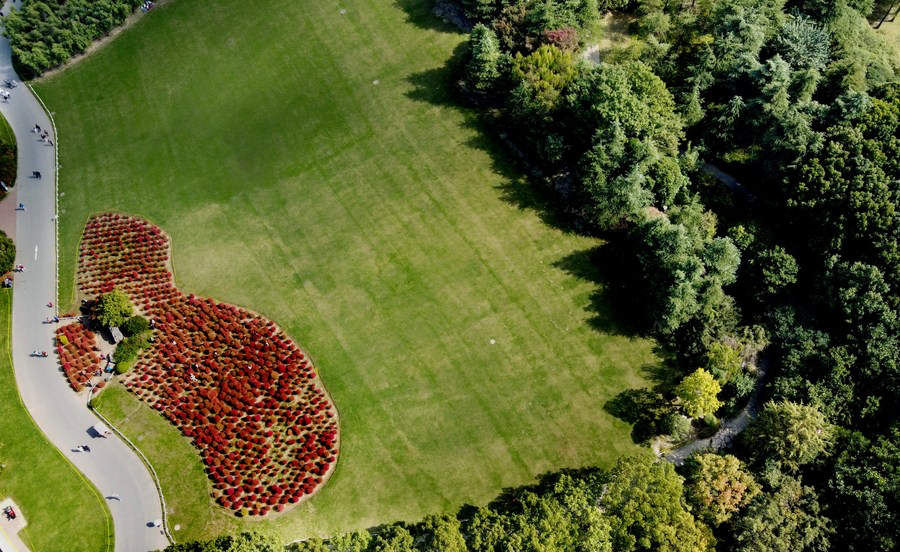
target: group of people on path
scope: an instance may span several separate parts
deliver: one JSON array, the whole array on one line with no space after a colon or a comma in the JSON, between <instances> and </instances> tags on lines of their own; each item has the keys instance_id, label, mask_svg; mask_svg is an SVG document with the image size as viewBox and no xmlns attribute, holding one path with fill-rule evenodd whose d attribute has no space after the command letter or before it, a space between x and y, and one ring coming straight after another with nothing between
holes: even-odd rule
<instances>
[{"instance_id":1,"label":"group of people on path","mask_svg":"<svg viewBox=\"0 0 900 552\"><path fill-rule=\"evenodd\" d=\"M51 146L53 145L53 142L48 131L44 130L42 131L41 127L37 124L35 124L31 132L38 133L42 141Z\"/></svg>"},{"instance_id":2,"label":"group of people on path","mask_svg":"<svg viewBox=\"0 0 900 552\"><path fill-rule=\"evenodd\" d=\"M41 139L45 144L53 146L54 144L47 130L43 130L36 122L31 131L33 133L38 133ZM42 175L40 171L34 170L32 172L32 178L42 179ZM21 211L26 211L26 207L25 204L20 202L16 210ZM5 96L8 100L8 92L0 90L0 96Z\"/></svg>"}]
</instances>

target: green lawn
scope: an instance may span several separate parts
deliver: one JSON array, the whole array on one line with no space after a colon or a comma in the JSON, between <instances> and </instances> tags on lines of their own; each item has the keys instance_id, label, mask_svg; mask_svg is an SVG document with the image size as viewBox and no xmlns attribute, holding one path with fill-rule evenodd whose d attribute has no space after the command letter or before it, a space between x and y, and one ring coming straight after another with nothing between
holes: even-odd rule
<instances>
[{"instance_id":1,"label":"green lawn","mask_svg":"<svg viewBox=\"0 0 900 552\"><path fill-rule=\"evenodd\" d=\"M0 291L0 462L4 465L0 473L0 498L12 497L20 507L20 513L26 517L28 524L18 535L35 551L59 550L64 541L66 550L94 552L113 549L113 524L106 505L98 493L44 436L36 426L22 403L18 393L9 352L11 292L6 289Z\"/></svg>"},{"instance_id":2,"label":"green lawn","mask_svg":"<svg viewBox=\"0 0 900 552\"><path fill-rule=\"evenodd\" d=\"M609 314L599 277L588 258L602 245L597 240L566 232L544 222L527 184L484 130L476 113L456 107L449 93L450 66L465 37L433 19L429 0L320 2L222 0L214 3L175 1L157 9L96 54L37 86L59 127L61 207L61 282L72 283L78 237L90 212L113 209L148 217L171 234L180 289L255 309L278 322L311 354L340 411L342 450L335 475L317 496L294 511L256 527L270 529L287 539L352 529L488 501L504 487L522 484L551 469L608 463L633 447L627 425L603 412L604 402L623 389L640 386L659 361L653 342L628 336ZM194 495L198 492L170 488L197 471L178 435L150 412L136 411L125 430L133 437L143 436L151 461L159 468L183 538L213 533L235 522ZM137 402L122 393L102 408L133 413ZM61 305L73 302L72 284L62 285Z\"/></svg>"},{"instance_id":3,"label":"green lawn","mask_svg":"<svg viewBox=\"0 0 900 552\"><path fill-rule=\"evenodd\" d=\"M8 144L14 146L16 145L16 139L14 133L5 117L0 114L0 144Z\"/></svg>"}]
</instances>

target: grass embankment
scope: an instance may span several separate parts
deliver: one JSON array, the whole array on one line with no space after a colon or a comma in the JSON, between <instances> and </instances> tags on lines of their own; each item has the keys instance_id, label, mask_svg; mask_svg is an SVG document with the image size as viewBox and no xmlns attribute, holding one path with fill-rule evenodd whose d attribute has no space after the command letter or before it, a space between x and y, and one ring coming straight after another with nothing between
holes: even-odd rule
<instances>
[{"instance_id":1,"label":"grass embankment","mask_svg":"<svg viewBox=\"0 0 900 552\"><path fill-rule=\"evenodd\" d=\"M7 187L11 187L15 184L17 171L17 144L14 132L5 117L0 114L0 181L4 182ZM0 188L0 200L6 196L7 192Z\"/></svg>"},{"instance_id":2,"label":"grass embankment","mask_svg":"<svg viewBox=\"0 0 900 552\"><path fill-rule=\"evenodd\" d=\"M107 507L96 491L48 441L33 422L19 397L10 358L10 322L11 292L4 288L0 293L0 460L5 466L0 472L0 497L12 497L29 523L18 535L33 550L42 551L59 550L63 542L65 550L93 552L112 549L112 521Z\"/></svg>"},{"instance_id":3,"label":"grass embankment","mask_svg":"<svg viewBox=\"0 0 900 552\"><path fill-rule=\"evenodd\" d=\"M645 371L659 364L651 342L626 335L608 311L603 283L590 259L601 243L543 222L528 184L505 160L503 149L485 135L476 113L458 108L449 93L452 59L466 38L433 19L430 0L341 3L225 0L215 3L175 2L160 7L97 53L36 87L56 116L61 160L61 304L70 305L78 239L90 212L116 209L148 217L172 236L177 284L181 289L254 309L276 321L311 354L340 411L342 450L335 475L317 496L292 512L257 527L290 538L330 533L487 502L504 487L522 484L549 470L610 462L633 447L627 425L602 411L605 402L623 389L645 385ZM142 444L160 472L183 540L233 529L239 521L188 492L171 488L180 481L198 491L205 483L194 460L174 457L180 437L154 413L137 411L125 425L125 432ZM133 412L139 403L123 392L109 400L103 411Z\"/></svg>"}]
</instances>

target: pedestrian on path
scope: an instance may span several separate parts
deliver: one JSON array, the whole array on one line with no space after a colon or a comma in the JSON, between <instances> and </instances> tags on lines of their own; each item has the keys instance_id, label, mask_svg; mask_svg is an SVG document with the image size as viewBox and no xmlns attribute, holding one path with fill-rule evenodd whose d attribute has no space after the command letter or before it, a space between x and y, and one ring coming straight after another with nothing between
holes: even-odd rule
<instances>
[{"instance_id":1,"label":"pedestrian on path","mask_svg":"<svg viewBox=\"0 0 900 552\"><path fill-rule=\"evenodd\" d=\"M25 211L26 209L24 203L19 203L17 210Z\"/></svg>"},{"instance_id":2,"label":"pedestrian on path","mask_svg":"<svg viewBox=\"0 0 900 552\"><path fill-rule=\"evenodd\" d=\"M41 127L37 124L35 124L33 129L32 130L33 133L40 133L41 131Z\"/></svg>"},{"instance_id":3,"label":"pedestrian on path","mask_svg":"<svg viewBox=\"0 0 900 552\"><path fill-rule=\"evenodd\" d=\"M52 302L48 302L47 305L50 309L51 308L53 307L53 303Z\"/></svg>"}]
</instances>

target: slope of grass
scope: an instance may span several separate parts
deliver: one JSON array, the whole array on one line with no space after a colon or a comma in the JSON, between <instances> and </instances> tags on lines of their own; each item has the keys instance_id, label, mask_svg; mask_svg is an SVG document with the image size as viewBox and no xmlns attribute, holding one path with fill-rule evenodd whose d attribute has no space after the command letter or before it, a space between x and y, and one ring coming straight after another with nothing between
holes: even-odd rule
<instances>
[{"instance_id":1,"label":"slope of grass","mask_svg":"<svg viewBox=\"0 0 900 552\"><path fill-rule=\"evenodd\" d=\"M429 0L317 2L223 0L215 3L175 1L149 13L141 22L95 54L36 87L56 116L61 158L61 282L72 282L78 238L90 212L112 208L148 217L172 236L177 284L181 289L251 308L278 322L311 354L341 413L342 450L336 473L319 494L296 510L255 527L275 531L287 539L362 527L488 501L503 487L521 484L550 469L607 463L633 447L627 425L603 412L602 405L617 392L645 384L645 370L659 364L651 342L626 335L608 311L602 280L590 260L602 243L563 231L543 220L527 183L505 161L501 148L485 135L475 113L456 107L449 93L452 66L465 38L432 19ZM169 501L185 519L182 535L212 534L237 522L189 496ZM134 432L161 444L178 442L174 430L149 414L133 416ZM149 446L148 455L167 481L197 470L185 460L169 461L167 446ZM120 394L120 413L135 411L134 398ZM62 286L61 305L74 301L71 284Z\"/></svg>"},{"instance_id":2,"label":"slope of grass","mask_svg":"<svg viewBox=\"0 0 900 552\"><path fill-rule=\"evenodd\" d=\"M10 290L4 288L0 293L0 461L4 466L0 473L0 497L13 497L29 524L19 533L20 538L34 550L58 550L64 541L66 550L94 552L113 549L112 520L107 507L97 492L44 436L30 417L19 397L10 358L10 316L12 299Z\"/></svg>"},{"instance_id":3,"label":"slope of grass","mask_svg":"<svg viewBox=\"0 0 900 552\"><path fill-rule=\"evenodd\" d=\"M14 133L5 117L0 114L0 144L7 144L16 147L16 139Z\"/></svg>"}]
</instances>

